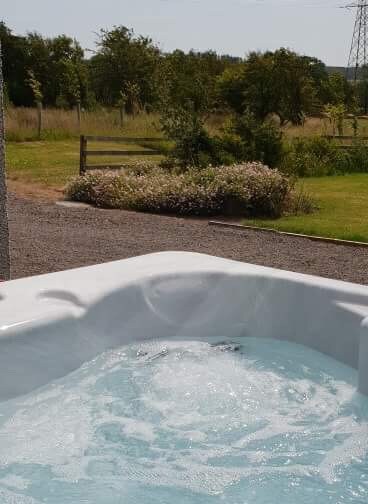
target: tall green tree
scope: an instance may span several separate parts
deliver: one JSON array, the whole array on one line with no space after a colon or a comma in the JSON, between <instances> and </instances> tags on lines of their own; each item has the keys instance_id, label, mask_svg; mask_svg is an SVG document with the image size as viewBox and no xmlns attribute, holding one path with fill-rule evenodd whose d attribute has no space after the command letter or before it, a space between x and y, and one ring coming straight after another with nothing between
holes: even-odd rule
<instances>
[{"instance_id":1,"label":"tall green tree","mask_svg":"<svg viewBox=\"0 0 368 504\"><path fill-rule=\"evenodd\" d=\"M312 112L317 97L317 80L314 60L299 55L289 50L282 48L274 52L258 53L251 53L245 62L236 68L226 71L218 80L218 91L223 100L236 112L242 114L247 110L257 119L262 121L272 114L277 115L282 125L289 121L298 124L302 122L305 115Z\"/></svg>"},{"instance_id":2,"label":"tall green tree","mask_svg":"<svg viewBox=\"0 0 368 504\"><path fill-rule=\"evenodd\" d=\"M234 65L239 60L225 56L220 56L211 50L203 53L192 51L185 53L181 50L177 50L164 56L161 66L161 93L162 101L168 103L172 106L185 107L189 102L196 112L209 111L217 108L218 104L218 95L216 87L217 78L228 68Z\"/></svg>"},{"instance_id":3,"label":"tall green tree","mask_svg":"<svg viewBox=\"0 0 368 504\"><path fill-rule=\"evenodd\" d=\"M3 74L6 85L8 99L15 105L30 105L32 101L32 95L26 82L27 78L28 65L27 58L27 45L25 37L15 36L10 29L6 26L4 22L0 22L0 41L2 45L3 61Z\"/></svg>"},{"instance_id":4,"label":"tall green tree","mask_svg":"<svg viewBox=\"0 0 368 504\"><path fill-rule=\"evenodd\" d=\"M133 31L123 26L119 26L110 31L101 30L97 44L97 53L90 59L89 68L91 85L98 101L106 105L113 106L120 100L122 89L128 96L133 85L140 89L138 99L142 107L152 105L157 99L157 89L158 83L157 72L160 59L160 52L151 39L143 36L136 36Z\"/></svg>"},{"instance_id":5,"label":"tall green tree","mask_svg":"<svg viewBox=\"0 0 368 504\"><path fill-rule=\"evenodd\" d=\"M345 76L340 73L334 72L329 75L326 81L322 83L321 89L322 103L336 105L343 104L347 109L351 109L355 103L355 97L354 88L352 84L347 80Z\"/></svg>"},{"instance_id":6,"label":"tall green tree","mask_svg":"<svg viewBox=\"0 0 368 504\"><path fill-rule=\"evenodd\" d=\"M67 107L72 107L79 101L86 101L88 81L88 74L83 52L78 42L64 35L53 38L44 38L40 35L36 33L30 33L27 37L27 44L28 54L27 63L29 68L34 72L35 76L40 83L43 91L45 105L55 105L58 101L62 103Z\"/></svg>"}]
</instances>

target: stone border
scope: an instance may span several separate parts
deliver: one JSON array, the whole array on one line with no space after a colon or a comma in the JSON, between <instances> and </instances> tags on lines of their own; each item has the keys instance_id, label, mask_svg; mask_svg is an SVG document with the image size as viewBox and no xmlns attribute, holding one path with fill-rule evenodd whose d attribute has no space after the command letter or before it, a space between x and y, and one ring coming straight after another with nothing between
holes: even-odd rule
<instances>
[{"instance_id":1,"label":"stone border","mask_svg":"<svg viewBox=\"0 0 368 504\"><path fill-rule=\"evenodd\" d=\"M339 245L354 247L368 248L368 243L348 240L344 240L332 238L309 235L295 233L277 230L270 228L259 227L247 225L229 223L220 221L208 221L209 226L223 227L228 228L239 230L249 230L261 232L266 233L270 233L292 237L308 239L308 240L334 244Z\"/></svg>"}]
</instances>

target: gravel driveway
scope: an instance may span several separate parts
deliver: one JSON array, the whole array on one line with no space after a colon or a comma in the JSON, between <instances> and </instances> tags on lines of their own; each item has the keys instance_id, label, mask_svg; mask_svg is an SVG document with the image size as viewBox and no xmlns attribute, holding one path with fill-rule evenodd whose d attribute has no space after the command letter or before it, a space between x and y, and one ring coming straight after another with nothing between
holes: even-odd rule
<instances>
[{"instance_id":1,"label":"gravel driveway","mask_svg":"<svg viewBox=\"0 0 368 504\"><path fill-rule=\"evenodd\" d=\"M253 231L240 231L223 228L210 227L206 220L185 219L115 210L99 210L92 208L63 208L51 202L40 202L11 194L9 200L9 211L11 238L12 277L16 278L116 260L154 252L172 250L193 251L251 263L355 282L368 284L368 248L343 246L316 242L301 238L295 238Z\"/></svg>"}]
</instances>

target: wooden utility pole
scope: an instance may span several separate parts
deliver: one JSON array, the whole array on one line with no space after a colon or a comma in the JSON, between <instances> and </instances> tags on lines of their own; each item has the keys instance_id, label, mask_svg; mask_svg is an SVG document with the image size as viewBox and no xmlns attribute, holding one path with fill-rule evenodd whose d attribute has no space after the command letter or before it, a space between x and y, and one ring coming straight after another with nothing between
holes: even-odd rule
<instances>
[{"instance_id":1,"label":"wooden utility pole","mask_svg":"<svg viewBox=\"0 0 368 504\"><path fill-rule=\"evenodd\" d=\"M4 86L2 70L2 62L1 41L0 43L0 280L8 280L10 277L10 265L9 242L8 216L7 213L7 191L5 173L5 135L4 112Z\"/></svg>"}]
</instances>

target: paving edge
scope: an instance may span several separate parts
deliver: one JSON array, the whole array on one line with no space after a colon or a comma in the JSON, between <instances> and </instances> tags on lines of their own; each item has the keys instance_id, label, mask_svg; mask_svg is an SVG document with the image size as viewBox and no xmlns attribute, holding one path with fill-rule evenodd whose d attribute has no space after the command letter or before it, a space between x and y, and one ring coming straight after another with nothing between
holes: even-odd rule
<instances>
[{"instance_id":1,"label":"paving edge","mask_svg":"<svg viewBox=\"0 0 368 504\"><path fill-rule=\"evenodd\" d=\"M271 228L267 228L247 225L229 223L225 222L217 221L210 221L207 223L211 226L222 227L234 229L239 230L249 230L266 233L270 233L277 234L282 236L286 236L298 238L302 238L314 241L339 245L354 247L361 247L366 248L368 247L368 243L346 240L309 235L301 234L289 232L276 230Z\"/></svg>"},{"instance_id":2,"label":"paving edge","mask_svg":"<svg viewBox=\"0 0 368 504\"><path fill-rule=\"evenodd\" d=\"M59 200L55 202L55 205L61 207L72 209L88 208L92 208L94 207L90 204L82 202L76 202L68 200Z\"/></svg>"}]
</instances>

